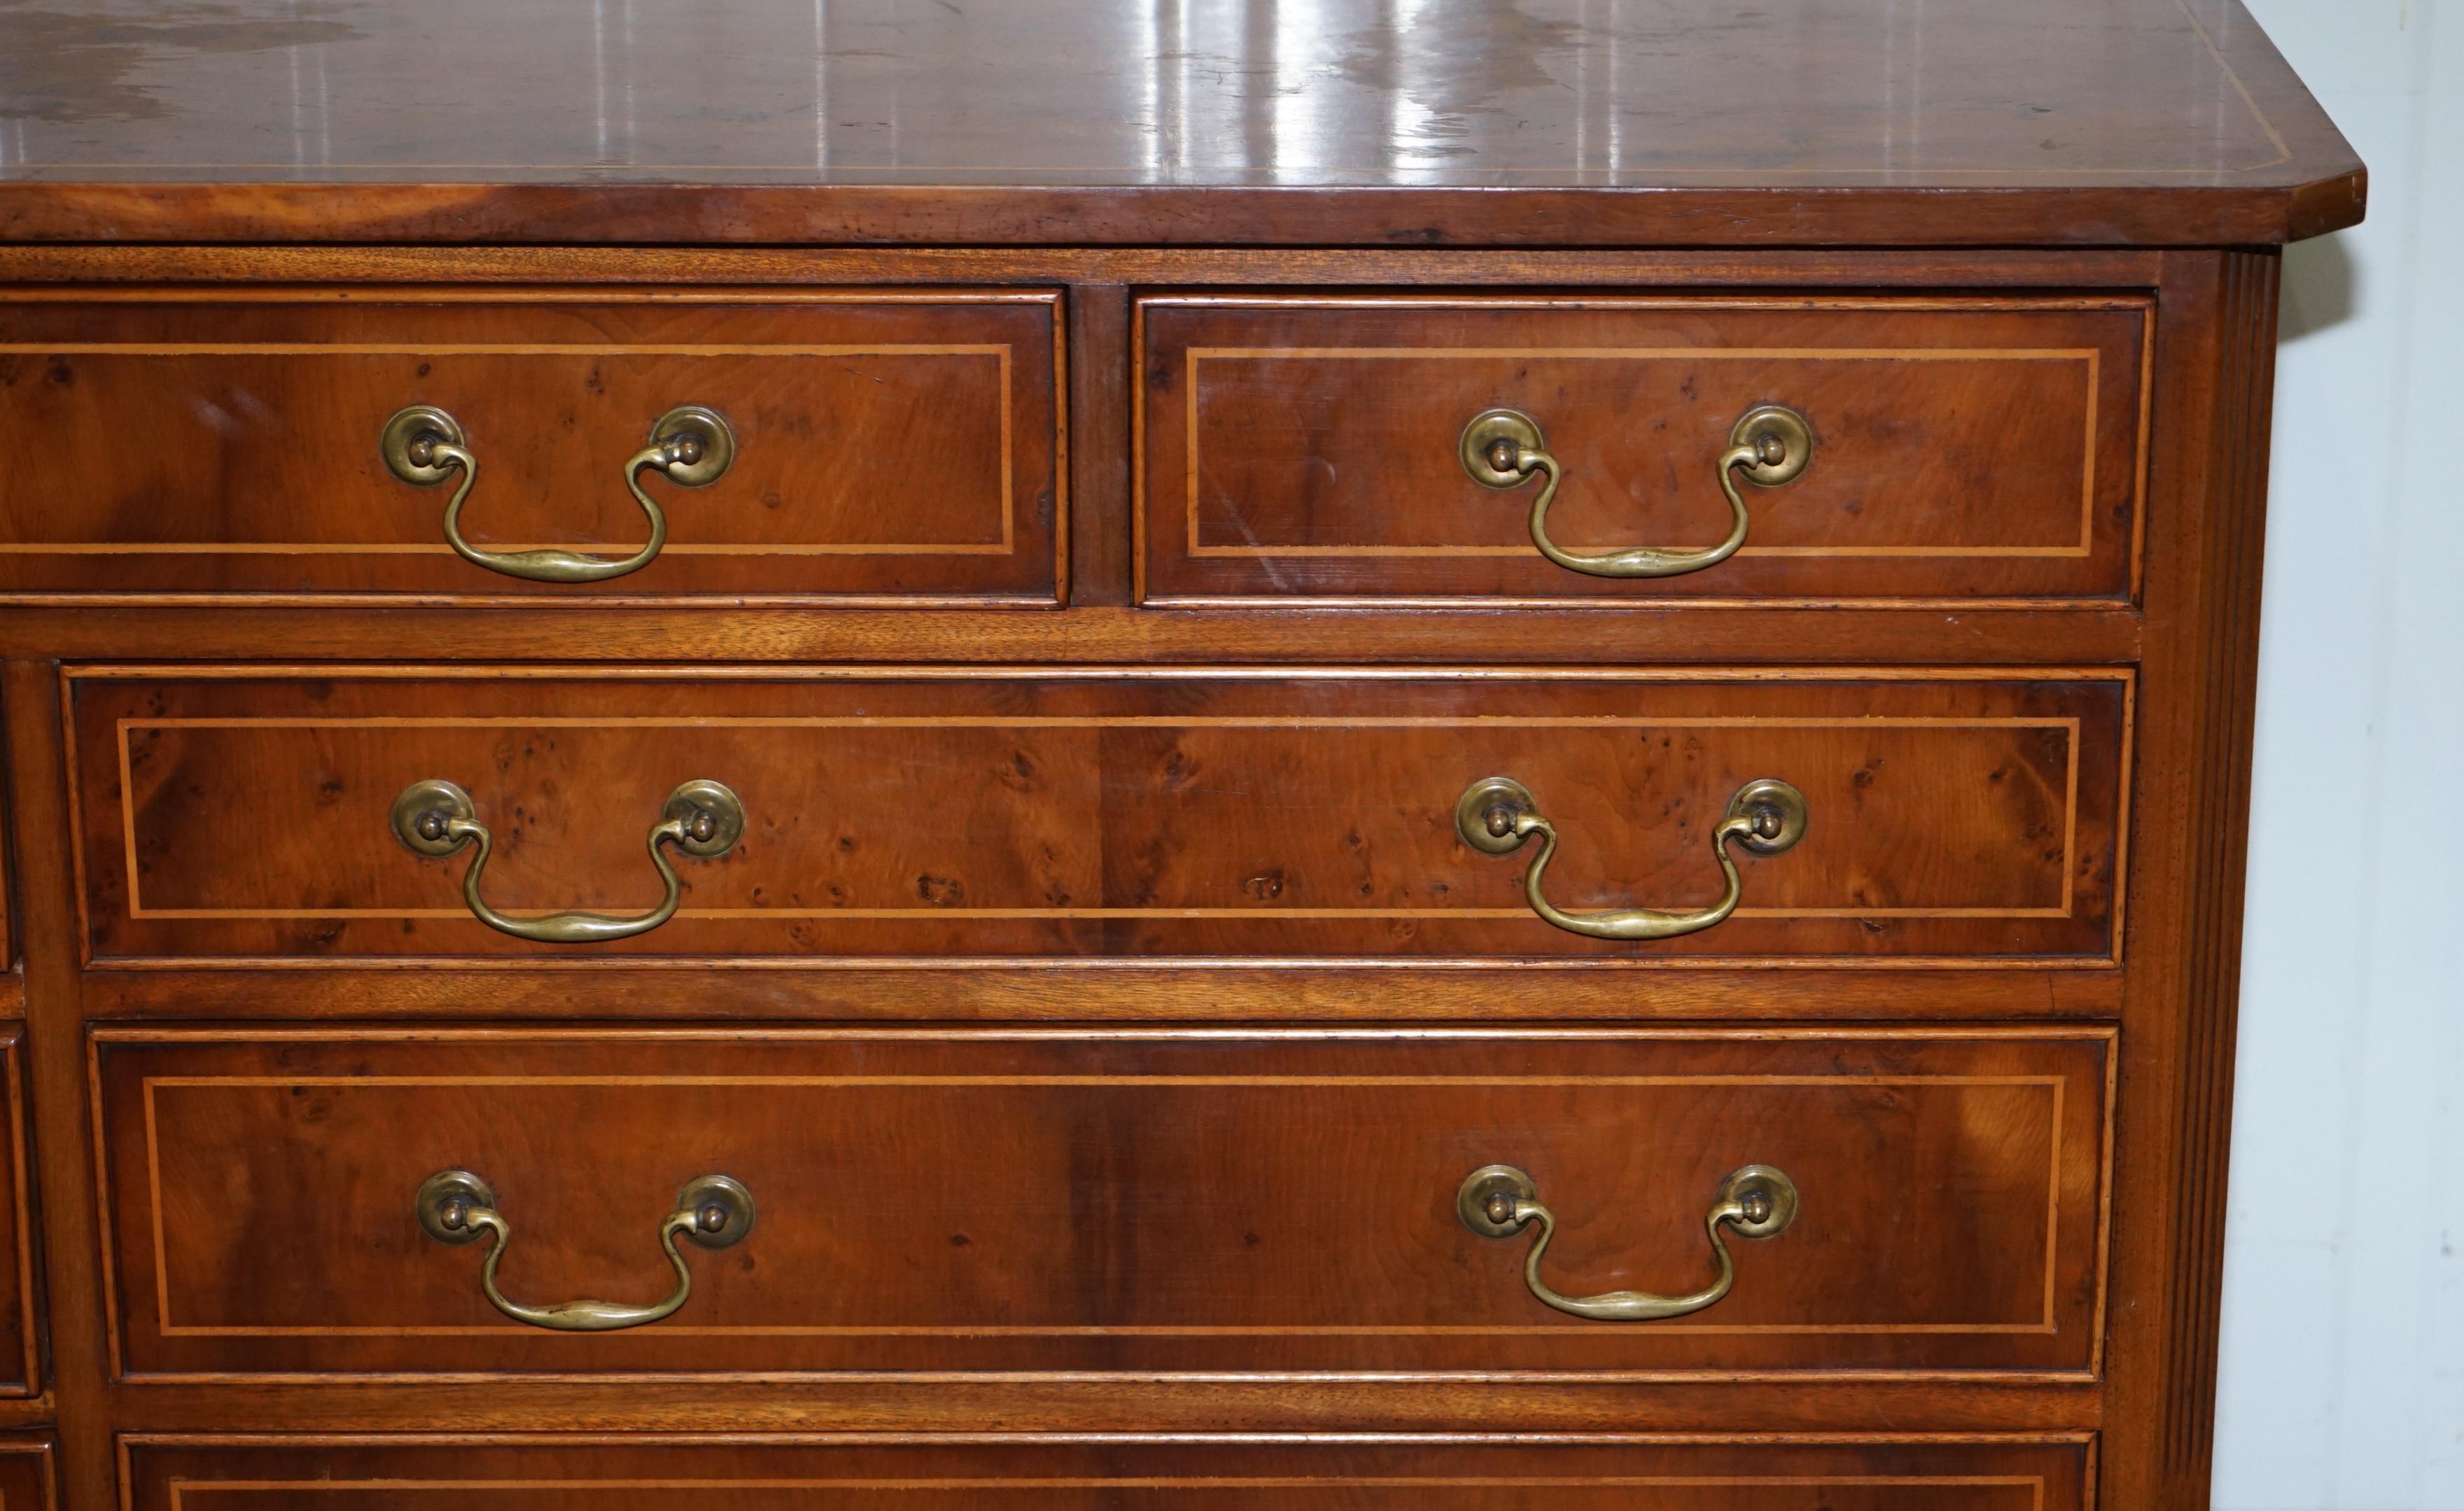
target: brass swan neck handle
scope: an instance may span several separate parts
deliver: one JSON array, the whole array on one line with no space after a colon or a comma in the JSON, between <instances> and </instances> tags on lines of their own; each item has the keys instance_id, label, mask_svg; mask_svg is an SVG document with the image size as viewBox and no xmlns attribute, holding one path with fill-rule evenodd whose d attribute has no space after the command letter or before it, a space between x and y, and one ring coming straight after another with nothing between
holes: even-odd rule
<instances>
[{"instance_id":1,"label":"brass swan neck handle","mask_svg":"<svg viewBox=\"0 0 2464 1511\"><path fill-rule=\"evenodd\" d=\"M749 1190L729 1177L713 1174L694 1179L679 1192L674 1210L660 1223L659 1239L675 1277L674 1288L665 1300L642 1306L582 1299L544 1306L511 1300L497 1286L497 1271L511 1237L511 1227L496 1208L496 1197L487 1182L467 1170L444 1170L428 1177L415 1194L415 1211L424 1231L439 1242L461 1246L486 1236L491 1242L481 1269L481 1290L497 1311L521 1323L556 1331L605 1331L634 1327L661 1320L676 1312L691 1296L692 1273L677 1246L679 1236L707 1249L723 1249L742 1240L752 1229L755 1210Z\"/></svg>"},{"instance_id":2,"label":"brass swan neck handle","mask_svg":"<svg viewBox=\"0 0 2464 1511\"><path fill-rule=\"evenodd\" d=\"M507 935L538 942L564 944L600 943L645 933L668 922L679 908L683 881L664 852L668 845L697 858L714 858L728 853L741 836L746 821L742 802L725 786L704 778L680 785L670 795L646 839L649 857L665 883L665 900L648 913L628 918L569 910L533 918L513 918L495 909L480 895L481 880L494 848L491 831L476 820L474 803L464 789L448 780L430 779L412 784L394 800L390 823L397 837L417 855L432 857L451 855L469 845L474 854L461 884L465 903L478 921Z\"/></svg>"},{"instance_id":3,"label":"brass swan neck handle","mask_svg":"<svg viewBox=\"0 0 2464 1511\"><path fill-rule=\"evenodd\" d=\"M1563 478L1563 466L1548 450L1538 423L1528 414L1509 409L1493 409L1472 418L1459 437L1459 457L1466 473L1485 487L1506 491L1522 486L1536 474L1545 479L1530 505L1527 529L1534 545L1549 560L1571 570L1606 578L1659 578L1693 573L1727 560L1746 543L1750 522L1749 507L1735 481L1739 474L1760 488L1779 487L1800 476L1813 459L1813 431L1800 413L1782 406L1762 406L1747 412L1732 429L1728 448L1715 459L1716 477L1732 513L1729 534L1715 546L1693 548L1639 545L1599 551L1570 551L1556 544L1547 531L1547 517Z\"/></svg>"},{"instance_id":4,"label":"brass swan neck handle","mask_svg":"<svg viewBox=\"0 0 2464 1511\"><path fill-rule=\"evenodd\" d=\"M1727 919L1742 897L1742 877L1728 848L1734 842L1760 855L1788 851L1802 838L1809 819L1806 802L1797 789L1775 779L1757 779L1738 789L1710 836L1713 853L1727 881L1723 899L1707 908L1683 912L1640 908L1574 914L1560 910L1542 894L1543 878L1559 843L1556 826L1540 812L1532 791L1513 778L1499 776L1477 781L1463 793L1456 807L1457 833L1468 846L1485 855L1507 855L1537 835L1542 844L1524 875L1524 891L1529 904L1540 918L1558 928L1588 937L1624 941L1661 940L1704 930Z\"/></svg>"},{"instance_id":5,"label":"brass swan neck handle","mask_svg":"<svg viewBox=\"0 0 2464 1511\"><path fill-rule=\"evenodd\" d=\"M1785 1173L1769 1166L1748 1165L1725 1178L1705 1219L1717 1272L1710 1284L1680 1296L1619 1290L1587 1297L1567 1297L1549 1285L1541 1276L1541 1263L1554 1233L1554 1214L1538 1201L1530 1176L1511 1166L1492 1165L1473 1171L1459 1188L1456 1211L1466 1227L1485 1237L1503 1238L1537 1224L1524 1266L1527 1284L1534 1297L1556 1310L1586 1319L1629 1322L1668 1319L1705 1310L1728 1295L1735 1281L1735 1263L1723 1235L1726 1229L1755 1241L1776 1236L1793 1222L1800 1205L1796 1187Z\"/></svg>"},{"instance_id":6,"label":"brass swan neck handle","mask_svg":"<svg viewBox=\"0 0 2464 1511\"><path fill-rule=\"evenodd\" d=\"M478 464L462 426L451 413L431 406L410 406L390 416L381 434L380 453L391 474L414 486L435 486L453 477L459 478L443 514L443 532L449 545L467 562L505 575L540 582L580 583L602 581L634 572L654 561L667 541L668 522L663 509L641 486L640 474L654 469L680 487L696 488L715 481L730 469L737 447L734 432L722 415L702 406L686 406L671 411L652 425L649 445L626 460L622 479L650 524L648 542L629 558L612 559L550 548L500 552L478 549L459 530L460 514L474 485Z\"/></svg>"}]
</instances>

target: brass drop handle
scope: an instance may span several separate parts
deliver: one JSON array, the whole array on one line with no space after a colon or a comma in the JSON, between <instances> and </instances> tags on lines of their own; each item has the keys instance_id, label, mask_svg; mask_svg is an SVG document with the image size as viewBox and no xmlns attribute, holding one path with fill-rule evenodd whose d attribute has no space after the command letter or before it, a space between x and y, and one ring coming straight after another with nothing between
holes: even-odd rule
<instances>
[{"instance_id":1,"label":"brass drop handle","mask_svg":"<svg viewBox=\"0 0 2464 1511\"><path fill-rule=\"evenodd\" d=\"M1778 487L1801 476L1813 457L1814 434L1801 413L1780 406L1763 406L1749 411L1733 427L1728 447L1716 460L1716 477L1732 511L1732 528L1720 544L1703 548L1635 546L1594 552L1569 551L1557 545L1547 533L1546 518L1562 479L1563 466L1550 454L1537 422L1522 411L1496 408L1473 417L1459 438L1459 456L1465 471L1485 487L1503 490L1520 487L1536 473L1546 477L1530 506L1528 530L1535 547L1557 566L1598 577L1656 578L1692 573L1725 561L1745 543L1749 525L1749 508L1734 480L1740 472L1759 488Z\"/></svg>"},{"instance_id":2,"label":"brass drop handle","mask_svg":"<svg viewBox=\"0 0 2464 1511\"><path fill-rule=\"evenodd\" d=\"M1627 941L1665 939L1703 930L1726 920L1738 905L1742 891L1741 875L1727 848L1732 840L1760 855L1788 851L1803 837L1809 818L1806 801L1795 788L1775 779L1757 779L1738 789L1711 834L1712 850L1726 878L1725 898L1708 908L1682 913L1645 908L1570 914L1550 903L1541 891L1545 870L1554 855L1559 838L1552 823L1539 811L1531 790L1512 778L1498 776L1477 781L1462 794L1455 811L1458 835L1473 849L1487 855L1508 855L1537 833L1542 844L1524 876L1525 898L1537 916L1560 929L1594 938Z\"/></svg>"},{"instance_id":3,"label":"brass drop handle","mask_svg":"<svg viewBox=\"0 0 2464 1511\"><path fill-rule=\"evenodd\" d=\"M398 839L419 855L441 858L471 845L475 851L461 886L466 905L480 922L506 934L532 941L564 944L600 943L642 934L669 921L680 906L682 880L662 848L670 844L695 858L715 858L727 853L741 836L746 822L742 803L730 789L715 781L696 780L679 786L669 796L647 839L648 853L666 885L665 900L649 913L627 919L574 910L517 920L498 912L480 897L481 878L494 849L492 833L475 819L475 808L468 793L451 782L430 778L407 787L391 807L391 827Z\"/></svg>"},{"instance_id":4,"label":"brass drop handle","mask_svg":"<svg viewBox=\"0 0 2464 1511\"><path fill-rule=\"evenodd\" d=\"M429 1176L414 1196L417 1220L431 1238L450 1245L467 1244L486 1235L492 1242L481 1268L481 1287L489 1301L505 1316L529 1325L560 1331L604 1331L634 1327L661 1320L676 1312L691 1296L692 1274L676 1244L680 1236L707 1249L723 1249L741 1241L753 1228L755 1211L750 1191L724 1175L705 1175L688 1183L660 1227L660 1242L675 1275L675 1288L665 1300L649 1305L631 1305L583 1299L538 1307L511 1300L498 1287L495 1277L512 1233L488 1182L467 1170L450 1169Z\"/></svg>"},{"instance_id":5,"label":"brass drop handle","mask_svg":"<svg viewBox=\"0 0 2464 1511\"><path fill-rule=\"evenodd\" d=\"M1722 1233L1725 1228L1755 1241L1774 1237L1793 1223L1799 1205L1798 1191L1787 1174L1770 1166L1749 1165L1725 1177L1705 1221L1717 1270L1713 1282L1690 1294L1670 1296L1622 1290L1587 1297L1567 1297L1542 1279L1539 1267L1555 1231L1553 1213L1537 1200L1536 1187L1528 1173L1512 1167L1495 1164L1473 1171L1458 1189L1457 1213L1466 1227L1485 1237L1504 1238L1536 1223L1535 1236L1525 1261L1525 1279L1533 1295L1549 1306L1575 1316L1603 1321L1650 1321L1677 1317L1706 1309L1729 1294L1735 1278L1734 1262Z\"/></svg>"},{"instance_id":6,"label":"brass drop handle","mask_svg":"<svg viewBox=\"0 0 2464 1511\"><path fill-rule=\"evenodd\" d=\"M642 487L639 474L654 469L681 487L695 488L715 482L730 469L737 446L732 429L717 411L699 406L682 406L662 416L651 428L649 445L627 460L621 477L650 524L649 540L633 556L616 560L548 548L505 552L485 551L472 545L459 531L459 516L474 485L477 463L462 426L451 413L431 406L411 406L390 416L381 434L380 453L386 466L402 482L432 487L458 474L459 480L443 513L443 531L449 544L462 558L487 569L526 580L564 583L595 582L625 575L650 564L665 544L668 525L663 509Z\"/></svg>"}]
</instances>

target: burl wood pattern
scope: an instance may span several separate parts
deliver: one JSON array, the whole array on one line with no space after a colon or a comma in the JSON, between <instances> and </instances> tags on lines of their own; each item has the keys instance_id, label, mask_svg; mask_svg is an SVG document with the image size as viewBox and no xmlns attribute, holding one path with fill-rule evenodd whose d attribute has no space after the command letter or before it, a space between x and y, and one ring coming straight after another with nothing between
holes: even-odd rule
<instances>
[{"instance_id":1,"label":"burl wood pattern","mask_svg":"<svg viewBox=\"0 0 2464 1511\"><path fill-rule=\"evenodd\" d=\"M1508 598L2127 599L2131 594L2147 435L2145 367L2153 311L2144 298L1751 300L1674 294L1657 299L1168 299L1139 304L1139 460L1143 598L1500 595ZM1559 567L1532 547L1527 515L1538 484L1490 491L1463 473L1455 441L1473 415L1502 406L1532 415L1567 475L1549 514L1551 536L1568 550L1715 544L1731 526L1716 466L1741 415L1767 403L1790 406L1809 419L1817 444L1805 475L1777 488L1744 486L1752 518L1748 543L1728 561L1681 577L1620 581Z\"/></svg>"},{"instance_id":2,"label":"burl wood pattern","mask_svg":"<svg viewBox=\"0 0 2464 1511\"><path fill-rule=\"evenodd\" d=\"M2206 1505L2276 243L2359 218L2362 167L2234 0L1985 0L1956 8L1668 4L1172 8L714 0L682 25L574 0L357 7L0 8L0 679L33 1166L7 1202L26 1390L0 1400L0 1511L45 1505L54 1442L68 1511L348 1511L386 1503L1153 1506L1157 1502L1602 1511L2193 1511ZM735 477L671 501L671 555L601 588L534 588L457 562L433 532L444 500L376 470L375 424L414 398L462 412L484 457L469 522L484 544L627 548L640 522L611 472L670 404L717 403L746 435ZM1739 407L1801 404L1822 443L1802 484L1759 494L1750 552L1689 582L1578 582L1527 554L1523 496L1481 494L1454 467L1468 411L1519 402L1574 468L1555 519L1573 544L1707 542L1722 522L1708 463ZM457 862L414 861L384 831L390 794L429 774L463 781L506 842L488 895L513 909L649 904L640 831L681 777L735 782L756 827L658 934L596 951L517 944L460 915ZM1567 834L1551 893L1571 907L1708 901L1705 826L1737 780L1785 775L1815 801L1805 845L1747 868L1746 909L1705 936L1634 948L1579 942L1524 915L1517 858L1473 857L1449 833L1453 793L1491 770L1529 780ZM1465 1234L1444 1204L1475 1160L1521 1160L1567 1223L1549 1271L1567 1290L1697 1281L1709 1183L1750 1158L1790 1167L1808 1205L1709 1313L1630 1328L1550 1313L1520 1286L1520 1246ZM418 1235L408 1189L443 1164L480 1167L505 1192L517 1296L649 1298L663 1278L650 1230L683 1177L723 1167L760 1192L753 1240L694 1260L693 1305L637 1335L517 1333L476 1295L477 1255Z\"/></svg>"},{"instance_id":3,"label":"burl wood pattern","mask_svg":"<svg viewBox=\"0 0 2464 1511\"><path fill-rule=\"evenodd\" d=\"M131 1375L285 1372L938 1370L2088 1370L2099 1335L2111 1031L1935 1031L1190 1034L1047 1032L189 1031L98 1029L94 1050L123 1370ZM411 1221L411 1194L430 1172L459 1166L486 1178L515 1232L500 1281L520 1300L655 1300L671 1283L654 1231L686 1180L725 1172L754 1192L759 1219L738 1248L690 1255L695 1293L676 1317L641 1330L576 1337L509 1322L478 1292L479 1251L436 1244ZM1723 1176L1749 1163L1778 1165L1803 1192L1803 1216L1777 1239L1739 1243L1734 1293L1681 1321L1621 1324L1563 1316L1529 1295L1520 1269L1528 1239L1485 1240L1456 1220L1457 1183L1493 1162L1527 1168L1562 1223L1547 1265L1561 1291L1694 1290L1713 1273L1702 1224Z\"/></svg>"},{"instance_id":4,"label":"burl wood pattern","mask_svg":"<svg viewBox=\"0 0 2464 1511\"><path fill-rule=\"evenodd\" d=\"M1617 673L725 670L579 673L478 668L371 673L88 668L72 686L88 943L95 961L267 956L315 959L625 956L1552 958L1601 962L2021 959L2109 966L2117 949L2131 679L2122 672L1660 671ZM461 783L499 839L482 890L500 909L646 911L660 895L641 839L674 785L705 776L732 787L750 814L746 838L722 860L677 862L691 888L676 920L612 945L533 945L473 922L458 892L466 856L425 861L393 838L387 813L397 792L430 776ZM1561 908L1706 907L1722 891L1707 837L1733 790L1758 776L1794 783L1810 805L1808 837L1786 855L1744 857L1744 906L1711 930L1642 946L1585 939L1538 921L1520 890L1529 855L1483 856L1456 836L1453 805L1471 781L1500 772L1525 781L1565 837L1547 888Z\"/></svg>"},{"instance_id":5,"label":"burl wood pattern","mask_svg":"<svg viewBox=\"0 0 2464 1511\"><path fill-rule=\"evenodd\" d=\"M0 299L0 430L45 459L0 476L0 591L391 593L556 600L729 595L1055 599L1064 534L1055 295L825 292L548 299L430 288L342 301L308 295L268 298ZM440 522L453 484L414 488L385 471L377 443L387 417L412 403L441 407L463 424L480 467L461 527L481 550L552 545L622 559L649 530L621 473L661 414L687 403L716 409L736 430L740 451L723 478L692 490L648 473L643 485L669 515L670 540L657 559L636 572L593 585L536 584L464 562L447 546Z\"/></svg>"},{"instance_id":6,"label":"burl wood pattern","mask_svg":"<svg viewBox=\"0 0 2464 1511\"><path fill-rule=\"evenodd\" d=\"M2081 1436L2016 1435L1940 1442L1882 1435L1536 1438L1514 1443L1398 1434L1347 1442L1219 1436L1177 1440L990 1437L937 1442L887 1435L678 1440L645 1436L223 1436L142 1433L123 1440L132 1511L363 1511L372 1503L423 1505L437 1499L484 1511L664 1511L684 1500L713 1500L752 1511L809 1511L824 1506L869 1511L2083 1511L2094 1449Z\"/></svg>"}]
</instances>

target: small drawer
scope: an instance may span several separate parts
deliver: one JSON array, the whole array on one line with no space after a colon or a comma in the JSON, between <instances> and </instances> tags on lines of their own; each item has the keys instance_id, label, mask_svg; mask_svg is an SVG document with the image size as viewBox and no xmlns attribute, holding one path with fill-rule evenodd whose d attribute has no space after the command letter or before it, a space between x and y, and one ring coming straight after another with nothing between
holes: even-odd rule
<instances>
[{"instance_id":1,"label":"small drawer","mask_svg":"<svg viewBox=\"0 0 2464 1511\"><path fill-rule=\"evenodd\" d=\"M2110 1031L1182 1032L509 1029L129 1027L93 1031L120 1371L129 1376L287 1373L975 1371L1151 1372L2028 1370L2085 1374L2097 1367L2113 1039ZM1595 1297L1652 1292L1664 1307L1605 1306ZM1545 1300L1524 1266L1546 1236L1538 1280L1574 1309Z\"/></svg>"},{"instance_id":2,"label":"small drawer","mask_svg":"<svg viewBox=\"0 0 2464 1511\"><path fill-rule=\"evenodd\" d=\"M2153 308L2144 298L1833 299L1796 298L1397 299L1155 298L1140 303L1138 455L1141 600L1377 598L2125 601L2132 593L2146 440L2146 362ZM1534 506L1550 477L1530 453L1552 456L1557 483L1535 530ZM1518 422L1472 422L1504 410ZM1504 439L1507 464L1484 448Z\"/></svg>"},{"instance_id":3,"label":"small drawer","mask_svg":"<svg viewBox=\"0 0 2464 1511\"><path fill-rule=\"evenodd\" d=\"M382 594L484 598L909 597L1056 601L1063 520L1056 295L1045 293L627 295L402 290L361 295L0 300L0 434L43 464L0 473L0 592Z\"/></svg>"},{"instance_id":4,"label":"small drawer","mask_svg":"<svg viewBox=\"0 0 2464 1511\"><path fill-rule=\"evenodd\" d=\"M1260 672L935 669L409 670L87 667L71 673L86 931L93 961L499 957L1528 959L1648 964L1771 959L2110 965L2117 953L2130 689L2127 671Z\"/></svg>"},{"instance_id":5,"label":"small drawer","mask_svg":"<svg viewBox=\"0 0 2464 1511\"><path fill-rule=\"evenodd\" d=\"M671 1511L682 1500L709 1500L758 1511L2080 1511L2088 1504L2092 1441L2082 1434L1917 1440L1879 1434L1687 1434L1682 1439L1535 1436L1518 1441L1385 1435L1371 1439L1212 1436L909 1439L846 1434L799 1441L778 1437L504 1437L458 1433L448 1438L139 1435L123 1436L130 1511L351 1511L444 1501L468 1511L533 1511L541 1506L589 1505L596 1511Z\"/></svg>"}]
</instances>

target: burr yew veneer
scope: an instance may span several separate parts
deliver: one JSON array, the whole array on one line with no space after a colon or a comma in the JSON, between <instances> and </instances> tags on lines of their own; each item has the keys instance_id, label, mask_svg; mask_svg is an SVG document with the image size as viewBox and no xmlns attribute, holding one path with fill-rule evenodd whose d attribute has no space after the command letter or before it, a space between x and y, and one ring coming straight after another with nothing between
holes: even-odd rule
<instances>
[{"instance_id":1,"label":"burr yew veneer","mask_svg":"<svg viewBox=\"0 0 2464 1511\"><path fill-rule=\"evenodd\" d=\"M65 0L0 12L0 725L5 732L7 1185L0 1200L0 1511L357 1511L376 1505L860 1507L2186 1511L2206 1501L2271 363L2280 245L2360 218L2362 167L2234 0L1986 0L1958 8L1462 3L590 6L578 0L129 8Z\"/></svg>"}]
</instances>

